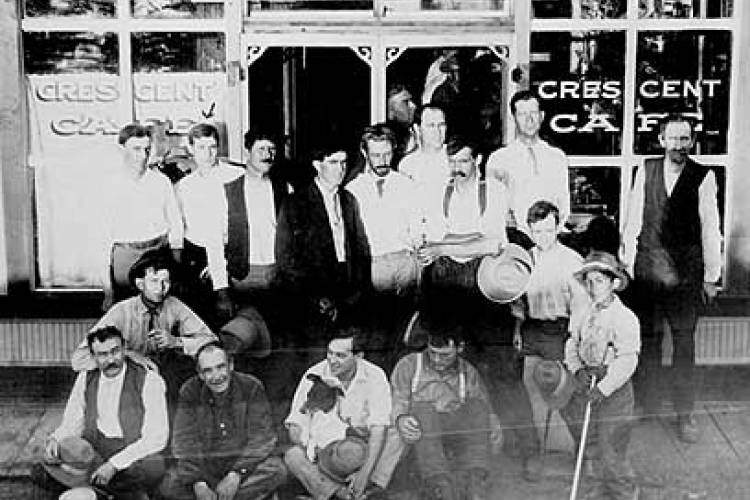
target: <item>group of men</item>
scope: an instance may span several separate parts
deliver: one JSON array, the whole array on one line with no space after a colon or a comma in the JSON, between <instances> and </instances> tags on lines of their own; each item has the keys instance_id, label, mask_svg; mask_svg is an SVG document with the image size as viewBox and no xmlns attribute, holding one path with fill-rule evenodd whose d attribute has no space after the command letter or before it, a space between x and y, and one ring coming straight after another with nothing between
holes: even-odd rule
<instances>
[{"instance_id":1,"label":"group of men","mask_svg":"<svg viewBox=\"0 0 750 500\"><path fill-rule=\"evenodd\" d=\"M150 132L138 124L124 126L118 139L123 151L122 187L104 210L107 227L104 315L72 357L78 375L60 427L49 437L37 479L59 491L61 486L118 498L271 498L290 472L315 499L384 498L396 466L411 456L429 494L444 500L488 498L491 445L504 438L506 449L520 456L525 480L540 479L540 444L525 386L548 360L575 372L588 373L586 362L571 361L570 342L592 328L593 317L616 302L611 293L629 280L613 255L586 260L558 240L570 212L567 158L538 136L544 116L537 94L520 90L510 101L517 138L484 161L474 142L450 133L444 110L432 103L416 109L417 149L393 165L396 139L386 123L365 127L359 147L367 168L343 186L349 156L342 144L323 145L309 156L315 175L309 183L291 185L274 175L277 148L274 136L253 132L245 134L246 168L218 161L219 133L209 124L197 124L187 136L196 169L173 188L164 176L148 167ZM593 373L599 388L581 393L596 404L616 393L635 370L642 338L646 372L642 402L647 414L653 411L652 372L659 369L662 324L656 312L666 314L675 344L674 373L680 437L691 442L699 435L692 411L693 331L701 298L713 299L720 273L718 217L715 174L687 158L694 139L692 125L681 117L668 117L660 130L666 157L647 161L637 174L625 223L623 265L634 265L640 324L628 316L628 340L599 356L619 374ZM326 358L303 372L284 423L290 445L280 452L269 402L259 378L233 370L237 354L267 357L272 347L326 348ZM595 299L598 284L586 272L605 269L610 293ZM632 413L632 392L618 407L618 416ZM395 362L404 344L413 351ZM178 281L176 297L170 294L173 279Z\"/></svg>"}]
</instances>

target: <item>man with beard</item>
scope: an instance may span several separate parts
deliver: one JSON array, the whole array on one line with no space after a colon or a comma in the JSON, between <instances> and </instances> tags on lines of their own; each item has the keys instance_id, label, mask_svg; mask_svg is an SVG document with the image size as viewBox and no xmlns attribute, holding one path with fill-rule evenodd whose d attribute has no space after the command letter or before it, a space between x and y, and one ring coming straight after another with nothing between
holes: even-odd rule
<instances>
[{"instance_id":1,"label":"man with beard","mask_svg":"<svg viewBox=\"0 0 750 500\"><path fill-rule=\"evenodd\" d=\"M174 468L170 469L160 488L164 498L172 500L207 500L211 499L262 500L270 497L286 478L286 469L280 457L273 454L276 443L276 435L273 429L270 408L262 382L252 376L234 371L232 358L218 343L209 343L202 347L196 357L197 375L187 381L180 391L180 399L173 432L172 450L177 460Z\"/></svg>"},{"instance_id":2,"label":"man with beard","mask_svg":"<svg viewBox=\"0 0 750 500\"><path fill-rule=\"evenodd\" d=\"M666 378L678 420L679 438L691 444L698 439L699 431L694 415L694 376L695 344L694 335L700 304L712 302L717 292L717 283L721 276L721 239L715 173L688 157L695 140L693 124L680 115L670 115L661 124L659 140L665 151L664 158L647 159L636 175L623 234L623 262L633 271L637 312L642 326L643 350L639 389L646 416L658 410L658 381ZM665 318L670 328L674 350L672 366L662 374L661 351Z\"/></svg>"},{"instance_id":3,"label":"man with beard","mask_svg":"<svg viewBox=\"0 0 750 500\"><path fill-rule=\"evenodd\" d=\"M416 202L416 187L410 179L391 168L395 139L391 130L383 123L364 128L359 147L367 165L366 171L360 174L345 187L352 193L358 202L372 257L372 281L375 291L394 292L400 295L410 291L416 283L419 270L414 251L421 241L420 226L420 217Z\"/></svg>"},{"instance_id":4,"label":"man with beard","mask_svg":"<svg viewBox=\"0 0 750 500\"><path fill-rule=\"evenodd\" d=\"M126 354L121 332L111 325L95 329L87 335L86 344L95 365L91 370L79 372L66 405L61 424L46 440L44 451L44 469L34 468L33 478L45 488L59 492L61 480L67 488L73 486L71 472L81 467L78 463L65 463L68 450L88 448L92 470L82 471L76 486L90 484L101 492L121 499L136 500L147 498L146 492L156 485L164 472L164 463L160 453L166 445L169 431L164 382L157 372L134 362Z\"/></svg>"}]
</instances>

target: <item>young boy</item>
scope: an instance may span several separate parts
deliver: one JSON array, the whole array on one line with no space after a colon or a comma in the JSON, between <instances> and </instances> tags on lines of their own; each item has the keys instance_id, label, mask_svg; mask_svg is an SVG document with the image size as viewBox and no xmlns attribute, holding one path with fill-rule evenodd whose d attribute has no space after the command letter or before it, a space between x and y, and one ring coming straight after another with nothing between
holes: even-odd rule
<instances>
[{"instance_id":1,"label":"young boy","mask_svg":"<svg viewBox=\"0 0 750 500\"><path fill-rule=\"evenodd\" d=\"M584 497L592 499L634 499L638 497L638 488L634 483L626 455L630 436L634 402L631 378L637 365L640 348L640 326L637 318L631 310L624 306L615 293L624 289L629 281L623 267L612 255L605 252L592 251L575 276L585 287L591 300L590 307L571 328L571 336L566 343L564 364L575 376L578 387L567 407L561 412L576 440L580 441L583 419L587 402L591 402L592 408L587 455L593 459L594 472L598 477L597 486Z\"/></svg>"}]
</instances>

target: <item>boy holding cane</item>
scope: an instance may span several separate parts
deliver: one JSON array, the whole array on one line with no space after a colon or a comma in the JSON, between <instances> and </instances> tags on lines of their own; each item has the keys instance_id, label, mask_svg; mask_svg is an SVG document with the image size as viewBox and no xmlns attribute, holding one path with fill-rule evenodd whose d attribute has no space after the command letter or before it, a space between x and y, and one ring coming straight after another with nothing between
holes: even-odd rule
<instances>
[{"instance_id":1,"label":"boy holding cane","mask_svg":"<svg viewBox=\"0 0 750 500\"><path fill-rule=\"evenodd\" d=\"M582 425L588 404L591 408L590 430L588 428L590 451L585 455L592 458L597 484L583 498L600 499L637 499L638 493L627 458L627 448L630 438L634 402L631 379L636 367L640 350L640 326L637 318L631 310L624 306L615 293L624 289L628 283L628 277L622 266L612 254L593 250L585 260L582 267L574 276L583 284L591 299L591 307L579 316L575 314L570 336L565 345L565 365L574 374L578 387L568 405L561 412L576 440L586 433ZM575 498L575 491L570 498Z\"/></svg>"}]
</instances>

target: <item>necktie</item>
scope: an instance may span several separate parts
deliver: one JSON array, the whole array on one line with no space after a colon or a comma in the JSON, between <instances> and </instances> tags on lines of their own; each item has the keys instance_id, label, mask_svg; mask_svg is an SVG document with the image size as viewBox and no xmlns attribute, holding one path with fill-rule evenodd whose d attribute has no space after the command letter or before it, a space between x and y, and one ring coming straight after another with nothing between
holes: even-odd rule
<instances>
[{"instance_id":1,"label":"necktie","mask_svg":"<svg viewBox=\"0 0 750 500\"><path fill-rule=\"evenodd\" d=\"M385 178L378 178L376 181L376 186L378 194L378 195L381 199L383 196L384 190L384 186Z\"/></svg>"},{"instance_id":2,"label":"necktie","mask_svg":"<svg viewBox=\"0 0 750 500\"><path fill-rule=\"evenodd\" d=\"M338 192L334 192L333 197L334 220L334 223L337 225L341 224L341 214L340 197Z\"/></svg>"},{"instance_id":3,"label":"necktie","mask_svg":"<svg viewBox=\"0 0 750 500\"><path fill-rule=\"evenodd\" d=\"M535 176L539 176L539 171L537 158L535 154L534 150L532 146L527 147L530 156L532 169Z\"/></svg>"}]
</instances>

